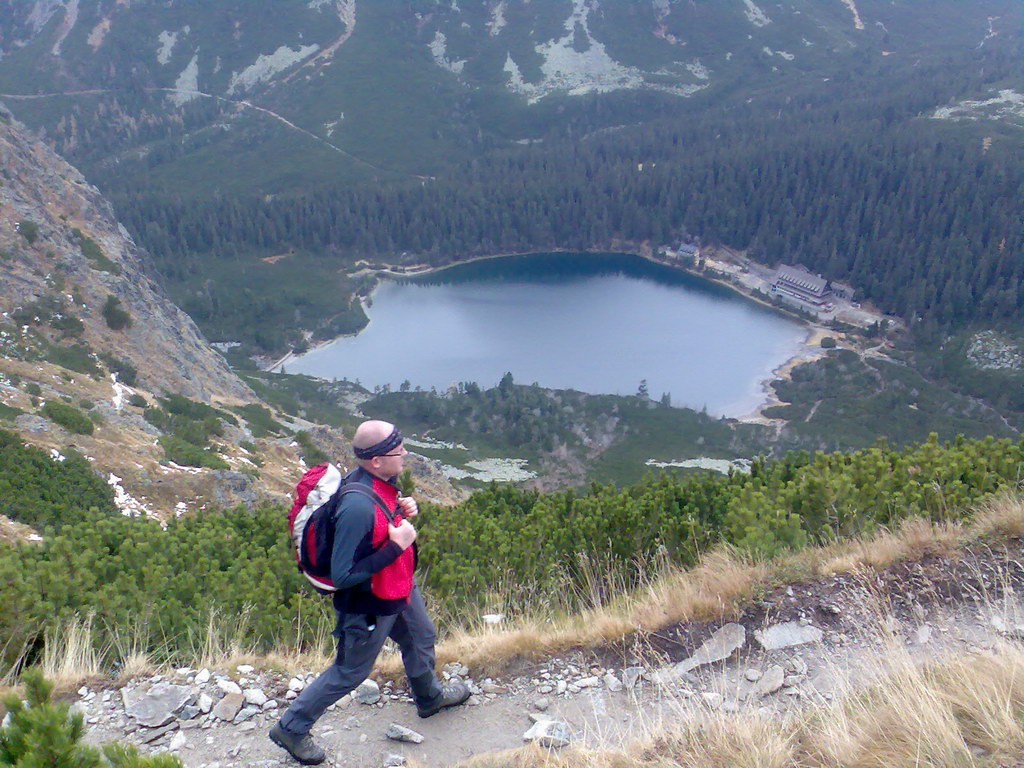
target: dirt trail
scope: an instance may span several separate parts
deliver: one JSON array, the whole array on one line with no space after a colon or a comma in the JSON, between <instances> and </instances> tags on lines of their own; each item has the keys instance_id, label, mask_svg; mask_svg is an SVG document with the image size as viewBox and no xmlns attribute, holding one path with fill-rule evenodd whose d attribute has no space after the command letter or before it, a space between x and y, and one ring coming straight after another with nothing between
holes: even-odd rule
<instances>
[{"instance_id":1,"label":"dirt trail","mask_svg":"<svg viewBox=\"0 0 1024 768\"><path fill-rule=\"evenodd\" d=\"M639 640L520 665L501 678L473 680L478 689L470 704L421 721L404 692L384 685L382 701L372 706L346 700L323 717L313 732L334 766L382 766L387 755L401 755L419 765L442 766L487 752L521 746L533 715L565 721L576 744L615 750L659 726L712 711L778 714L827 701L867 684L886 669L883 661L905 655L920 662L947 654L982 653L1002 642L1020 642L1024 635L1024 612L1018 595L1024 594L1024 543L1016 539L1006 546L974 548L954 561L939 557L895 565L879 573L845 574L779 588L763 596L738 619L746 634L745 644L724 662L703 665L684 675L673 674L674 665L691 654L726 622L678 624ZM274 709L258 713L241 724L182 725L142 750L173 748L189 768L217 768L296 765L264 735L278 715ZM135 728L124 714L119 692L99 689L85 694L90 742L121 740L140 742L152 729ZM820 629L819 641L766 651L755 638L756 631L781 625ZM241 680L242 687L256 683L284 707L288 677L254 670ZM409 727L425 737L420 745L389 741L383 733L392 722ZM765 695L757 693L774 674L780 685ZM632 688L629 669L644 671ZM167 680L186 684L173 674Z\"/></svg>"}]
</instances>

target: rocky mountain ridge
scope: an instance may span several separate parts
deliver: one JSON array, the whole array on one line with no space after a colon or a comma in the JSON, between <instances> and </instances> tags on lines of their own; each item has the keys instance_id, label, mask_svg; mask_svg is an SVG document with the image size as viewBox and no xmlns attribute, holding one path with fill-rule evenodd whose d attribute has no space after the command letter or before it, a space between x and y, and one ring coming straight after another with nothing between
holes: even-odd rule
<instances>
[{"instance_id":1,"label":"rocky mountain ridge","mask_svg":"<svg viewBox=\"0 0 1024 768\"><path fill-rule=\"evenodd\" d=\"M0 421L60 461L69 446L84 454L113 488L116 504L125 514L167 518L205 507L285 501L305 466L294 434L305 431L326 455L342 461L347 447L342 432L283 415L281 424L203 337L191 319L171 302L145 271L143 255L115 218L108 202L82 176L0 107ZM173 429L152 415L174 398L179 407L191 408L216 422L211 466L187 464L168 444ZM416 461L428 495L444 499L452 488L430 464ZM21 540L31 533L2 519L0 538ZM249 421L271 419L268 433Z\"/></svg>"}]
</instances>

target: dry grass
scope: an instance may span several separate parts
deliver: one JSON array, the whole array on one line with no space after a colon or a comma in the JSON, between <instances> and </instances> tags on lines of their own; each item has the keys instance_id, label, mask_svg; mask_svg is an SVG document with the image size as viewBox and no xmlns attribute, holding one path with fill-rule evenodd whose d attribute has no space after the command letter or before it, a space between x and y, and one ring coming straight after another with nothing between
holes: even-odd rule
<instances>
[{"instance_id":1,"label":"dry grass","mask_svg":"<svg viewBox=\"0 0 1024 768\"><path fill-rule=\"evenodd\" d=\"M663 562L653 566L640 589L628 595L620 594L576 615L558 616L547 603L539 615L522 610L510 627L499 629L483 625L476 617L450 617L448 626L457 626L438 647L439 662L459 660L479 674L497 674L515 659L534 659L579 647L591 647L654 631L678 622L734 619L757 592L772 585L865 570L880 570L900 561L914 561L933 554L954 557L959 549L974 542L1024 535L1024 497L1004 492L981 504L970 523L932 522L919 518L910 519L894 530L883 529L868 537L805 550L763 562L727 546L709 553L692 569L677 569ZM400 677L401 660L392 653L381 658L377 672L384 677Z\"/></svg>"},{"instance_id":2,"label":"dry grass","mask_svg":"<svg viewBox=\"0 0 1024 768\"><path fill-rule=\"evenodd\" d=\"M647 634L678 622L734 619L759 592L771 586L847 572L884 568L902 560L914 560L933 553L955 557L958 549L974 542L1024 535L1024 497L1002 493L981 506L970 523L932 523L918 519L908 521L895 531L882 530L870 537L808 550L762 562L727 546L709 553L693 569L676 569L664 561L652 564L639 589L629 593L602 572L602 563L588 563L591 575L582 594L534 594L517 585L512 574L503 593L499 584L495 601L511 618L498 627L485 624L476 616L446 616L437 624L450 632L437 648L438 662L461 661L479 675L499 673L517 659L538 659L574 648L589 647L626 640L642 645ZM270 654L260 654L241 641L248 616L225 617L211 613L205 633L195 643L188 666L231 669L242 663L292 673L324 668L333 656L333 641L322 611L298 621L315 623L313 635L323 639L319 647L303 650L283 647ZM115 660L123 678L155 671L157 666L141 649L151 646L144 637L116 638L113 647L97 653L85 652L94 647L83 635L91 630L90 620L75 620L48 638L48 674L67 681L84 680L99 673L99 660ZM380 677L401 678L401 663L396 653L383 654L376 671ZM588 609L570 614L568 605L590 604Z\"/></svg>"}]
</instances>

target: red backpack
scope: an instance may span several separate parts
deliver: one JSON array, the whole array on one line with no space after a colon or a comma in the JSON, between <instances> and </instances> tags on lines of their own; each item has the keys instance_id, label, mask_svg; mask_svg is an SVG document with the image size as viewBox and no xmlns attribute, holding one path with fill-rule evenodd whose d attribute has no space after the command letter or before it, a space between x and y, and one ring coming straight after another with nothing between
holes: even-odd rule
<instances>
[{"instance_id":1,"label":"red backpack","mask_svg":"<svg viewBox=\"0 0 1024 768\"><path fill-rule=\"evenodd\" d=\"M369 497L388 514L388 507L373 489L360 483L349 482L349 476L342 476L338 468L331 464L325 463L312 467L305 472L296 487L296 497L288 516L289 535L294 545L297 565L299 569L320 594L331 594L338 591L331 578L331 557L333 549L336 515L341 498L348 493L360 493Z\"/></svg>"}]
</instances>

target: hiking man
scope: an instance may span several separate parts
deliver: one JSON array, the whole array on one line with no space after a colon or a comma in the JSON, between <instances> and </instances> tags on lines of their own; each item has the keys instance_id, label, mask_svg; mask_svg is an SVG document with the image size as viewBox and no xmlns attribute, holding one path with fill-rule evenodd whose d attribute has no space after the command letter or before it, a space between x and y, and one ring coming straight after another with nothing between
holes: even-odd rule
<instances>
[{"instance_id":1,"label":"hiking man","mask_svg":"<svg viewBox=\"0 0 1024 768\"><path fill-rule=\"evenodd\" d=\"M353 449L358 465L345 481L366 484L380 499L376 501L362 492L342 495L337 511L330 574L337 589L333 597L337 623L334 634L338 642L336 658L332 665L300 693L269 733L270 739L304 765L323 763L327 755L311 738L310 729L327 708L366 679L387 637L398 644L419 717L429 717L445 708L462 704L471 696L468 687L460 681L441 686L434 672L436 634L413 576L416 560L416 531L410 520L419 513L414 499L401 496L395 481L403 468L406 451L400 431L388 422L373 420L363 422L354 433ZM381 509L377 501L385 502L387 509Z\"/></svg>"}]
</instances>

